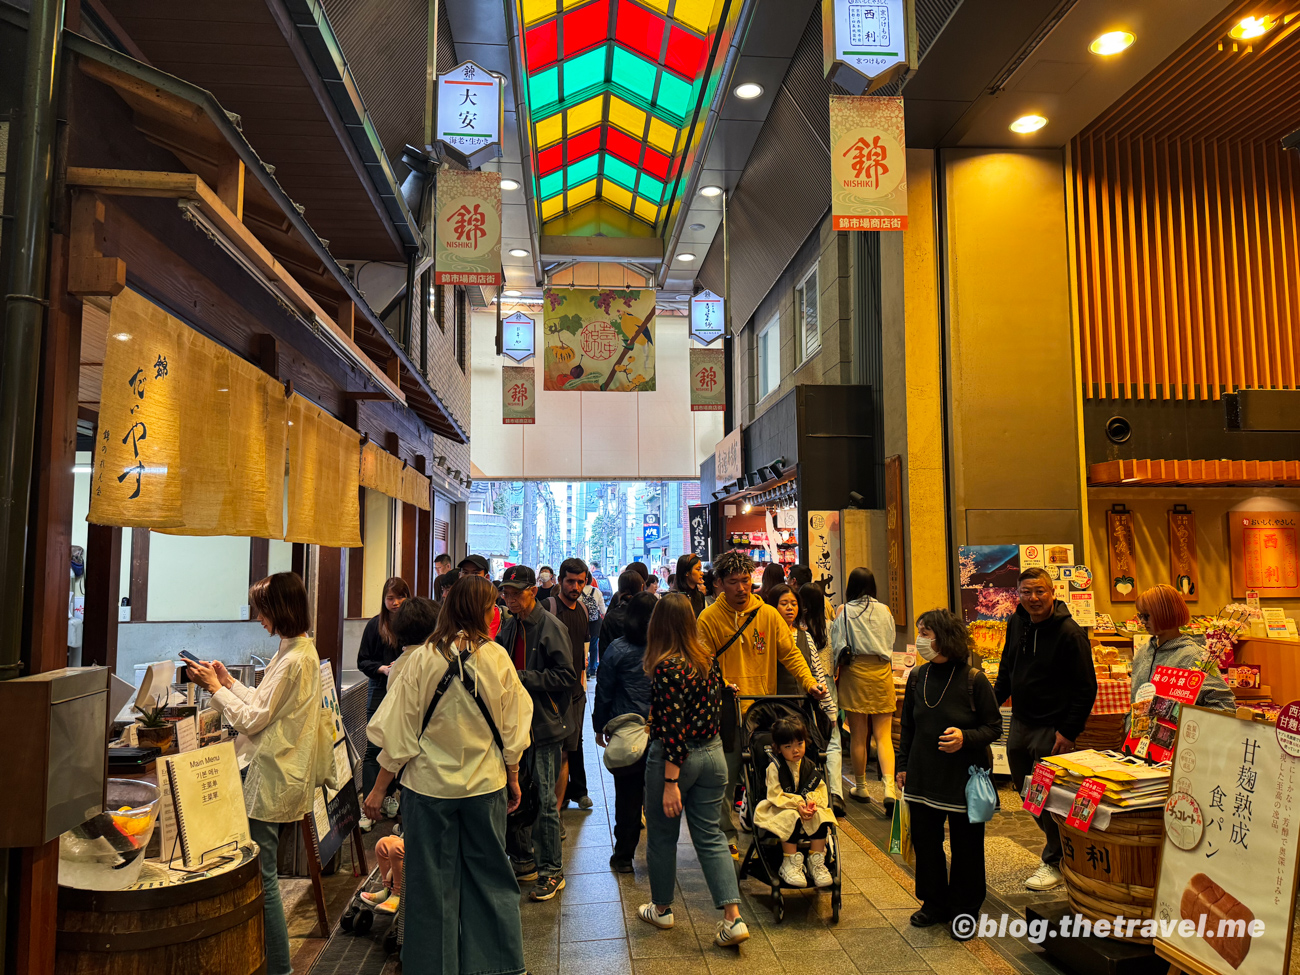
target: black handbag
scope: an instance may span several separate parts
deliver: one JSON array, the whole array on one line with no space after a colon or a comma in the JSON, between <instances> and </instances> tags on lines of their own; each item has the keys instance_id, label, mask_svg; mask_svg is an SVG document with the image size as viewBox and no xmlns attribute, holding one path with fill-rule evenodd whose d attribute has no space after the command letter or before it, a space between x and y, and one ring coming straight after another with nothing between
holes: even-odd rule
<instances>
[{"instance_id":1,"label":"black handbag","mask_svg":"<svg viewBox=\"0 0 1300 975\"><path fill-rule=\"evenodd\" d=\"M725 751L730 752L735 750L737 745L740 721L740 708L736 692L724 684L722 695L720 719L720 737ZM733 636L715 653L715 662L740 638L759 613L761 607L748 613Z\"/></svg>"}]
</instances>

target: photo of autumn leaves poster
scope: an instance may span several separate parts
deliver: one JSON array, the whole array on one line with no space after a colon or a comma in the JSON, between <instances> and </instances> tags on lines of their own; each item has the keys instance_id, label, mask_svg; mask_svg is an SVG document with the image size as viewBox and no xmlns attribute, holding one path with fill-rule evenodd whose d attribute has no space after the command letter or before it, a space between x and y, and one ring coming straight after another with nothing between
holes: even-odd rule
<instances>
[{"instance_id":1,"label":"photo of autumn leaves poster","mask_svg":"<svg viewBox=\"0 0 1300 975\"><path fill-rule=\"evenodd\" d=\"M545 292L544 323L544 389L555 391L652 391L656 390L654 326L656 292L652 289L619 290L605 289L550 289Z\"/></svg>"}]
</instances>

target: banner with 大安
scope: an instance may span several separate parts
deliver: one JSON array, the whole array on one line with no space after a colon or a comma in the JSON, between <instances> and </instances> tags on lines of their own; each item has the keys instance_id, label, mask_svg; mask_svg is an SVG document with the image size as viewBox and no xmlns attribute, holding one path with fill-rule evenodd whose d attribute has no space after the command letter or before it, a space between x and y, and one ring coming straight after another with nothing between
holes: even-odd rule
<instances>
[{"instance_id":1,"label":"banner with \u5927\u5b89","mask_svg":"<svg viewBox=\"0 0 1300 975\"><path fill-rule=\"evenodd\" d=\"M656 292L652 289L627 290L560 288L545 291L544 326L544 389L555 391L609 391L624 392L656 391L654 325Z\"/></svg>"},{"instance_id":2,"label":"banner with \u5927\u5b89","mask_svg":"<svg viewBox=\"0 0 1300 975\"><path fill-rule=\"evenodd\" d=\"M526 366L502 366L503 396L503 424L535 424L536 387L534 366L530 364Z\"/></svg>"},{"instance_id":3,"label":"banner with \u5927\u5b89","mask_svg":"<svg viewBox=\"0 0 1300 975\"><path fill-rule=\"evenodd\" d=\"M289 401L289 450L288 525L284 541L312 543L330 547L361 547L359 500L359 434L304 398L295 394Z\"/></svg>"},{"instance_id":4,"label":"banner with \u5927\u5b89","mask_svg":"<svg viewBox=\"0 0 1300 975\"><path fill-rule=\"evenodd\" d=\"M725 364L725 352L720 349L690 349L689 354L691 411L724 411L726 392L724 380Z\"/></svg>"},{"instance_id":5,"label":"banner with \u5927\u5b89","mask_svg":"<svg viewBox=\"0 0 1300 975\"><path fill-rule=\"evenodd\" d=\"M835 230L907 230L908 222L903 98L897 97L830 95L831 195L833 221Z\"/></svg>"},{"instance_id":6,"label":"banner with \u5927\u5b89","mask_svg":"<svg viewBox=\"0 0 1300 975\"><path fill-rule=\"evenodd\" d=\"M496 173L471 171L467 172L443 168L438 172L437 201L435 220L435 284L499 286L503 280L500 255L501 239L501 203L500 176Z\"/></svg>"}]
</instances>

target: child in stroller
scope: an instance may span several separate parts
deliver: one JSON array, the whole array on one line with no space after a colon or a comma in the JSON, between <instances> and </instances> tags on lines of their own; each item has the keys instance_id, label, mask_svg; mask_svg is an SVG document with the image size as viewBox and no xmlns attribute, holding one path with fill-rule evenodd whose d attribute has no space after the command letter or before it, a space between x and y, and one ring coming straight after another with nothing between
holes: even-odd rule
<instances>
[{"instance_id":1,"label":"child in stroller","mask_svg":"<svg viewBox=\"0 0 1300 975\"><path fill-rule=\"evenodd\" d=\"M766 796L755 807L754 826L772 833L782 840L783 861L779 871L780 880L789 887L801 888L807 886L804 855L799 852L799 840L808 840L807 870L817 888L831 887L833 879L825 864L826 839L835 820L828 804L827 784L818 766L806 753L808 732L801 717L796 715L775 721L771 733L772 744L768 749L769 762L766 773Z\"/></svg>"}]
</instances>

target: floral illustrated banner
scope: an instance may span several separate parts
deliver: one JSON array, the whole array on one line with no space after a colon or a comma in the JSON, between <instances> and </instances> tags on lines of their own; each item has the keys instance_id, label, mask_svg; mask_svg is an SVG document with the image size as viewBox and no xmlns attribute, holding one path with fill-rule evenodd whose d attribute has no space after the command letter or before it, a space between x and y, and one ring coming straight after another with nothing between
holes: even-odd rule
<instances>
[{"instance_id":1,"label":"floral illustrated banner","mask_svg":"<svg viewBox=\"0 0 1300 975\"><path fill-rule=\"evenodd\" d=\"M629 290L586 289L549 289L545 293L544 389L554 391L652 391L656 390L654 326L656 292L652 289Z\"/></svg>"},{"instance_id":2,"label":"floral illustrated banner","mask_svg":"<svg viewBox=\"0 0 1300 975\"><path fill-rule=\"evenodd\" d=\"M845 96L831 95L830 100L832 211L835 230L906 230L908 226L903 98L898 97Z\"/></svg>"},{"instance_id":3,"label":"floral illustrated banner","mask_svg":"<svg viewBox=\"0 0 1300 975\"><path fill-rule=\"evenodd\" d=\"M524 366L502 366L503 388L503 424L535 424L536 380L534 365Z\"/></svg>"},{"instance_id":4,"label":"floral illustrated banner","mask_svg":"<svg viewBox=\"0 0 1300 975\"><path fill-rule=\"evenodd\" d=\"M726 390L724 381L725 353L720 349L691 349L689 353L691 405L692 412L701 411L724 411Z\"/></svg>"},{"instance_id":5,"label":"floral illustrated banner","mask_svg":"<svg viewBox=\"0 0 1300 975\"><path fill-rule=\"evenodd\" d=\"M435 225L435 284L499 286L503 280L500 255L501 239L501 195L499 174L487 172L465 172L443 168L438 172L437 201Z\"/></svg>"}]
</instances>

